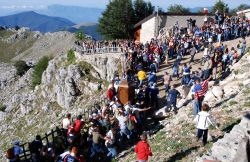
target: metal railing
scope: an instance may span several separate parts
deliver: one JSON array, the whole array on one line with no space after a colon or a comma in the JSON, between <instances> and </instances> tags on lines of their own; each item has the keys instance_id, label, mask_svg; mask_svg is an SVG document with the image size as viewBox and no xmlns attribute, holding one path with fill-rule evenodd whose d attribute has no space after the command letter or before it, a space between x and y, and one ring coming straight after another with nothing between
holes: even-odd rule
<instances>
[{"instance_id":1,"label":"metal railing","mask_svg":"<svg viewBox=\"0 0 250 162\"><path fill-rule=\"evenodd\" d=\"M42 136L42 141L45 146L49 147L50 143L51 144L55 145L55 139L58 135L58 131L61 131L61 127L62 126L58 125L48 133L45 133L43 137ZM81 114L83 118L84 121L87 122L89 121L93 111L96 109L95 106L96 105L104 106L109 101L105 98L104 98L99 101L94 101L94 104L91 106L87 108L82 110ZM26 142L20 145L20 146L23 150L23 151L19 156L21 162L29 162L31 157L31 153L29 149L29 146L30 142ZM75 116L71 118L72 124L76 117L76 116Z\"/></svg>"},{"instance_id":2,"label":"metal railing","mask_svg":"<svg viewBox=\"0 0 250 162\"><path fill-rule=\"evenodd\" d=\"M109 47L93 48L85 48L80 46L76 46L75 49L75 51L80 53L83 54L95 54L110 53L119 53L124 52L124 48L122 47L111 47L113 46Z\"/></svg>"}]
</instances>

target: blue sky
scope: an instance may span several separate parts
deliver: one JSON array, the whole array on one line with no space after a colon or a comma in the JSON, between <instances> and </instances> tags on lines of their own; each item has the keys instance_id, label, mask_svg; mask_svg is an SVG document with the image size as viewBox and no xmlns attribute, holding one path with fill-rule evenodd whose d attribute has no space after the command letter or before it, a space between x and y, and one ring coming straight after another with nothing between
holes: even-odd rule
<instances>
[{"instance_id":1,"label":"blue sky","mask_svg":"<svg viewBox=\"0 0 250 162\"><path fill-rule=\"evenodd\" d=\"M106 4L110 1L108 0L0 0L0 11L1 13L1 9L7 10L9 9L13 10L17 9L28 10L43 8L44 8L49 5L54 4L69 5L84 6L88 7L105 8ZM165 9L171 4L181 4L186 7L192 7L211 6L217 1L215 0L151 0L152 4L156 6L160 6L161 8ZM245 3L250 5L250 0L224 0L229 6L231 8L237 7L240 3Z\"/></svg>"}]
</instances>

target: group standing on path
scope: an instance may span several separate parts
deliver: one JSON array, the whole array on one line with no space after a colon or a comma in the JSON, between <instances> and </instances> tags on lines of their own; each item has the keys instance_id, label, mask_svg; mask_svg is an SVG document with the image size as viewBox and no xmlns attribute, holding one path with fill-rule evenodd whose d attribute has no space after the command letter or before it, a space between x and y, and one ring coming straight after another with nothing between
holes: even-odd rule
<instances>
[{"instance_id":1,"label":"group standing on path","mask_svg":"<svg viewBox=\"0 0 250 162\"><path fill-rule=\"evenodd\" d=\"M176 77L180 81L183 86L190 86L194 85L193 92L195 121L197 124L197 141L203 136L203 145L207 144L208 125L214 123L208 112L209 108L203 101L205 95L208 90L208 81L211 79L219 79L223 78L231 65L242 57L246 49L246 42L245 37L250 35L250 29L249 22L246 18L234 17L226 17L222 19L219 13L216 13L217 17L215 23L205 21L202 27L190 25L186 29L178 27L178 23L173 27L170 38L165 40L160 40L152 39L145 44L129 41L124 41L123 44L125 52L125 61L122 75L115 73L107 89L107 98L108 102L104 105L95 105L95 109L91 114L88 121L83 120L82 115L78 115L76 120L72 121L70 113L66 115L62 122L62 129L58 131L58 135L55 140L55 144L48 147L42 145L41 137L37 136L35 140L30 144L31 158L31 162L42 162L52 158L55 161L67 162L100 161L110 161L117 156L119 152L135 144L134 150L137 155L138 162L146 162L153 154L147 141L147 134L144 132L150 130L147 126L146 122L148 117L151 117L153 112L159 109L158 96L160 91L156 84L163 80L167 100L166 111L170 111L173 106L175 114L178 114L177 99L181 95L176 89L176 84L172 84L172 80ZM122 80L127 80L128 83L135 85L135 95L131 100L124 104L121 103L118 93L120 84ZM175 59L172 66L172 73L165 72L165 74L161 79L156 75L159 70L161 64L172 59ZM195 58L196 53L204 50L203 62L204 66L197 71L193 71L191 66L196 61ZM229 50L227 46L221 42L234 39L241 37L243 38L236 47ZM190 55L190 59L189 64L181 64L182 58L187 55ZM18 158L9 160L18 162ZM14 158L19 156L15 154Z\"/></svg>"}]
</instances>

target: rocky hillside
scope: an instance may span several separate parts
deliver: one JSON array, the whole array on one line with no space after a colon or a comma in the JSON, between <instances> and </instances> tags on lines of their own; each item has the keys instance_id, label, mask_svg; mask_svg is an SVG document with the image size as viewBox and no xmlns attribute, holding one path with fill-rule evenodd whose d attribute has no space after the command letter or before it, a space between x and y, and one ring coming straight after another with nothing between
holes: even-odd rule
<instances>
[{"instance_id":1,"label":"rocky hillside","mask_svg":"<svg viewBox=\"0 0 250 162\"><path fill-rule=\"evenodd\" d=\"M66 32L61 32L57 33L48 33L40 36L32 46L13 60L20 58L27 61L37 62L41 56L48 55L52 58L49 62L47 67L42 76L41 83L33 89L31 88L32 76L34 72L34 68L30 68L23 76L17 76L15 68L11 65L6 63L1 63L0 92L1 93L0 100L0 125L1 137L0 146L2 149L0 153L1 159L3 158L2 151L6 150L11 144L13 140L18 139L25 142L33 139L36 134L43 134L49 131L53 128L58 125L64 115L68 112L72 113L75 116L89 108L95 103L103 100L103 96L107 81L113 77L113 71L120 71L121 66L119 58L120 54L116 54L117 57L113 57L108 55L102 54L104 55L88 56L90 58L85 60L84 56L69 61L65 51L73 46L70 46L71 40L74 42L73 37Z\"/></svg>"},{"instance_id":2,"label":"rocky hillside","mask_svg":"<svg viewBox=\"0 0 250 162\"><path fill-rule=\"evenodd\" d=\"M28 28L21 28L17 30L13 29L6 29L0 31L0 62L9 62L22 59L23 60L36 62L40 58L45 55L53 57L61 53L65 53L73 46L74 42L74 34L68 32L64 32L46 33L45 34L38 32L33 32Z\"/></svg>"}]
</instances>

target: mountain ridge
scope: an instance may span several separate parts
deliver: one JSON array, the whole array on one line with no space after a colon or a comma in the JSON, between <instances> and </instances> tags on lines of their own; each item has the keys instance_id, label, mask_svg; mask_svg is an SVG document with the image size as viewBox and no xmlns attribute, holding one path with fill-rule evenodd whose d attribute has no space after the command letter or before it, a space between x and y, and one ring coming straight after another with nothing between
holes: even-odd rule
<instances>
[{"instance_id":1,"label":"mountain ridge","mask_svg":"<svg viewBox=\"0 0 250 162\"><path fill-rule=\"evenodd\" d=\"M69 20L59 17L53 17L39 14L34 11L25 11L27 12L22 12L20 13L7 16L4 16L0 17L0 26L14 27L18 25L18 26L25 27L29 27L31 30L43 32L53 32L61 30L64 28L73 26L75 24Z\"/></svg>"}]
</instances>

